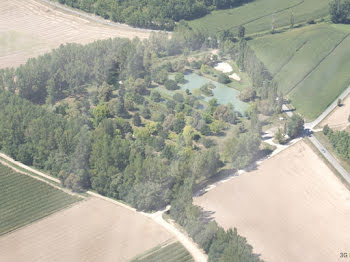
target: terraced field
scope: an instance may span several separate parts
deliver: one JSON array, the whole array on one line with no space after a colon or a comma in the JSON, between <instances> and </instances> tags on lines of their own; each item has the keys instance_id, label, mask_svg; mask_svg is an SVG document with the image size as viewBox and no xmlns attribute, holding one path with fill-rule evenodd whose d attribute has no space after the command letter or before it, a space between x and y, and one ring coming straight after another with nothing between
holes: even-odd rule
<instances>
[{"instance_id":1,"label":"terraced field","mask_svg":"<svg viewBox=\"0 0 350 262\"><path fill-rule=\"evenodd\" d=\"M158 246L160 247L155 248L141 256L130 261L131 262L160 262L164 261L171 262L192 262L194 261L189 252L178 242L175 243L167 245L164 247Z\"/></svg>"},{"instance_id":2,"label":"terraced field","mask_svg":"<svg viewBox=\"0 0 350 262\"><path fill-rule=\"evenodd\" d=\"M267 68L272 74L280 89L283 93L291 98L292 103L303 116L309 120L316 118L320 113L324 111L349 84L350 80L350 75L348 69L350 65L350 26L338 25L318 24L288 31L284 33L269 35L250 41L249 44L255 51L260 60L265 64Z\"/></svg>"},{"instance_id":3,"label":"terraced field","mask_svg":"<svg viewBox=\"0 0 350 262\"><path fill-rule=\"evenodd\" d=\"M315 19L329 15L328 14L328 7L330 0L256 0L244 5L233 9L215 11L205 17L190 22L190 25L195 28L215 33L215 32L227 29L233 30L237 30L238 26L242 24L246 27L246 33L250 34L264 31L271 30L272 16L274 13L275 19L276 27L288 26L290 23L291 14L293 11L295 24L307 21L309 19Z\"/></svg>"},{"instance_id":4,"label":"terraced field","mask_svg":"<svg viewBox=\"0 0 350 262\"><path fill-rule=\"evenodd\" d=\"M103 25L97 22L68 13L44 4L39 0L0 0L0 68L16 66L25 63L28 58L35 57L49 51L53 48L57 48L60 44L69 43L80 43L84 44L92 42L96 40L114 37L124 37L131 38L138 37L143 39L148 37L149 31L130 27L125 25L117 25L113 26Z\"/></svg>"},{"instance_id":5,"label":"terraced field","mask_svg":"<svg viewBox=\"0 0 350 262\"><path fill-rule=\"evenodd\" d=\"M16 173L11 169L0 164L0 235L1 235L49 215L78 201L79 198L65 193L47 184L23 174Z\"/></svg>"}]
</instances>

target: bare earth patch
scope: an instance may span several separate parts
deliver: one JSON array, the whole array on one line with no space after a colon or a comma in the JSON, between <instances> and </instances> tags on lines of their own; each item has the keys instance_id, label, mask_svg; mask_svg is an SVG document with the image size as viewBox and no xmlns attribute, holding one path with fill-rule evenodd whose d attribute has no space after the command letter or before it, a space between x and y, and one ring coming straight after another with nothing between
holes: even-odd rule
<instances>
[{"instance_id":1,"label":"bare earth patch","mask_svg":"<svg viewBox=\"0 0 350 262\"><path fill-rule=\"evenodd\" d=\"M237 73L232 73L234 74L229 75L229 79L230 78L239 82L241 81L241 79Z\"/></svg>"},{"instance_id":2,"label":"bare earth patch","mask_svg":"<svg viewBox=\"0 0 350 262\"><path fill-rule=\"evenodd\" d=\"M9 67L15 67L26 62L28 58L35 57L49 51L53 48L57 48L60 44L71 43L80 43L84 44L92 42L96 40L118 37L132 38L137 37L143 39L149 36L150 31L141 29L133 28L126 25L114 26L103 25L99 23L68 13L47 5L35 0L0 0L0 68Z\"/></svg>"},{"instance_id":3,"label":"bare earth patch","mask_svg":"<svg viewBox=\"0 0 350 262\"><path fill-rule=\"evenodd\" d=\"M213 211L216 221L225 228L236 227L241 234L252 244L256 253L261 254L261 258L269 262L291 261L296 262L319 262L344 261L340 257L340 252L349 252L350 234L350 193L331 171L305 142L301 141L259 165L257 170L243 174L219 185L200 197L195 198L195 204L202 206L206 210Z\"/></svg>"},{"instance_id":4,"label":"bare earth patch","mask_svg":"<svg viewBox=\"0 0 350 262\"><path fill-rule=\"evenodd\" d=\"M229 73L233 71L233 69L231 65L225 62L222 62L218 63L215 67L215 69L224 73Z\"/></svg>"},{"instance_id":5,"label":"bare earth patch","mask_svg":"<svg viewBox=\"0 0 350 262\"><path fill-rule=\"evenodd\" d=\"M97 198L90 198L68 209L64 210L0 238L0 261L12 262L23 261L33 261L37 262L58 261L66 262L93 261L126 261L172 238L171 234L149 218L132 211Z\"/></svg>"},{"instance_id":6,"label":"bare earth patch","mask_svg":"<svg viewBox=\"0 0 350 262\"><path fill-rule=\"evenodd\" d=\"M321 122L320 125L322 127L328 124L332 129L341 130L345 130L349 125L348 116L349 118L350 112L350 96L349 96L342 101L342 106L338 107Z\"/></svg>"}]
</instances>

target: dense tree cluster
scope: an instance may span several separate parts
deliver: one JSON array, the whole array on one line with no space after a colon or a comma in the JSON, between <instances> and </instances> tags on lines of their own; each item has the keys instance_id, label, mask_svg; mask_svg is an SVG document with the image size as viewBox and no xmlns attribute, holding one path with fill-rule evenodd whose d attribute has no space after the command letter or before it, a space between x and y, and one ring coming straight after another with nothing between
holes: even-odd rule
<instances>
[{"instance_id":1,"label":"dense tree cluster","mask_svg":"<svg viewBox=\"0 0 350 262\"><path fill-rule=\"evenodd\" d=\"M172 30L177 22L183 19L190 20L204 16L212 10L230 8L241 5L252 0L146 0L122 0L124 1L116 0L58 0L61 4L65 4L75 8L78 8L87 12L94 13L107 19L128 24L134 26L146 28Z\"/></svg>"},{"instance_id":2,"label":"dense tree cluster","mask_svg":"<svg viewBox=\"0 0 350 262\"><path fill-rule=\"evenodd\" d=\"M197 184L210 178L222 164L223 155L219 155L213 141L205 136L221 135L228 126L239 122L239 118L232 105L218 105L216 100L212 99L209 104L201 108L197 97L188 92L180 93L176 91L173 96L165 97L153 87L158 85L163 88L178 89L177 82L168 78L168 74L176 74L178 81L184 82L183 70L189 63L182 57L167 59L169 55L180 54L185 50L193 50L210 45L202 34L195 32L184 23L180 23L179 27L170 40L166 34L154 34L146 41L119 39L100 41L84 46L73 44L62 46L50 53L35 59L31 59L25 64L16 69L0 69L0 150L23 162L46 170L61 180L63 185L79 192L90 188L104 195L123 200L142 210L156 210L171 202L188 176L193 176ZM225 161L233 162L236 157L245 160L244 165L253 159L246 150L251 150L260 141L245 139L243 133L239 138L239 149L225 152Z\"/></svg>"},{"instance_id":3,"label":"dense tree cluster","mask_svg":"<svg viewBox=\"0 0 350 262\"><path fill-rule=\"evenodd\" d=\"M336 152L341 156L346 159L350 159L350 136L348 132L344 131L335 131L331 129L327 124L325 127L324 125L323 131L324 135L326 135Z\"/></svg>"},{"instance_id":4,"label":"dense tree cluster","mask_svg":"<svg viewBox=\"0 0 350 262\"><path fill-rule=\"evenodd\" d=\"M293 114L293 116L288 120L287 127L287 134L291 139L295 138L300 135L301 135L304 130L304 119L300 116L297 114Z\"/></svg>"},{"instance_id":5,"label":"dense tree cluster","mask_svg":"<svg viewBox=\"0 0 350 262\"><path fill-rule=\"evenodd\" d=\"M330 9L329 9L332 22L337 23L342 23L349 24L350 22L350 0L333 0L330 4Z\"/></svg>"}]
</instances>

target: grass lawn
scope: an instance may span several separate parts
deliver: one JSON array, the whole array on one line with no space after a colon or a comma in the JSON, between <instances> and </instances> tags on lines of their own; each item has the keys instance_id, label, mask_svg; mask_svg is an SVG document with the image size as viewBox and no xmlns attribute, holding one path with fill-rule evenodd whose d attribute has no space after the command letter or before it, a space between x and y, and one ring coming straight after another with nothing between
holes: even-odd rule
<instances>
[{"instance_id":1,"label":"grass lawn","mask_svg":"<svg viewBox=\"0 0 350 262\"><path fill-rule=\"evenodd\" d=\"M79 200L79 198L67 194L45 183L25 175L17 173L6 166L0 165L0 235L1 235L42 218L54 212L70 205Z\"/></svg>"},{"instance_id":2,"label":"grass lawn","mask_svg":"<svg viewBox=\"0 0 350 262\"><path fill-rule=\"evenodd\" d=\"M160 247L155 248L144 254L130 261L131 262L156 262L160 261L175 262L190 262L194 261L193 259L187 250L178 242L171 244L164 247L158 246Z\"/></svg>"},{"instance_id":3,"label":"grass lawn","mask_svg":"<svg viewBox=\"0 0 350 262\"><path fill-rule=\"evenodd\" d=\"M190 25L194 28L207 31L214 33L218 31L230 29L236 31L239 25L243 24L246 28L246 33L249 34L271 30L272 14L275 14L276 27L288 26L290 23L291 12L294 13L295 24L307 21L309 19L315 19L327 16L328 14L328 7L330 0L256 0L239 7L231 9L215 11L204 17L196 20L190 21Z\"/></svg>"},{"instance_id":4,"label":"grass lawn","mask_svg":"<svg viewBox=\"0 0 350 262\"><path fill-rule=\"evenodd\" d=\"M308 121L314 119L325 110L348 85L350 78L348 71L350 64L350 37L343 39L350 33L350 26L340 25L331 25L323 23L290 30L286 32L272 35L268 35L249 41L249 44L255 51L260 60L264 63L273 76L280 89L283 93L291 98L292 104Z\"/></svg>"},{"instance_id":5,"label":"grass lawn","mask_svg":"<svg viewBox=\"0 0 350 262\"><path fill-rule=\"evenodd\" d=\"M307 119L315 119L350 85L350 74L349 70L350 66L350 35L336 48L332 54L325 59L310 75L294 89L290 96L292 103L303 116Z\"/></svg>"}]
</instances>

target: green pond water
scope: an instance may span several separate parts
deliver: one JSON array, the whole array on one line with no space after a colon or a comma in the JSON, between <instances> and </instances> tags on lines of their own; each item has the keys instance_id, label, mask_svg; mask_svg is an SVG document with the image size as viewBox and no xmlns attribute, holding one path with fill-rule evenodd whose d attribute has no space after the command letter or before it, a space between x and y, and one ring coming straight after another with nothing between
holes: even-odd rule
<instances>
[{"instance_id":1,"label":"green pond water","mask_svg":"<svg viewBox=\"0 0 350 262\"><path fill-rule=\"evenodd\" d=\"M238 97L239 91L236 90L225 85L199 75L193 73L185 74L185 80L187 80L186 84L181 84L180 86L182 90L190 89L191 93L194 89L198 89L205 84L211 82L217 87L214 89L212 89L214 96L206 96L202 95L203 100L208 101L213 98L216 98L219 104L223 104L225 105L229 103L233 104L235 111L239 111L240 113L244 113L247 109L249 105L247 103L240 101Z\"/></svg>"}]
</instances>

